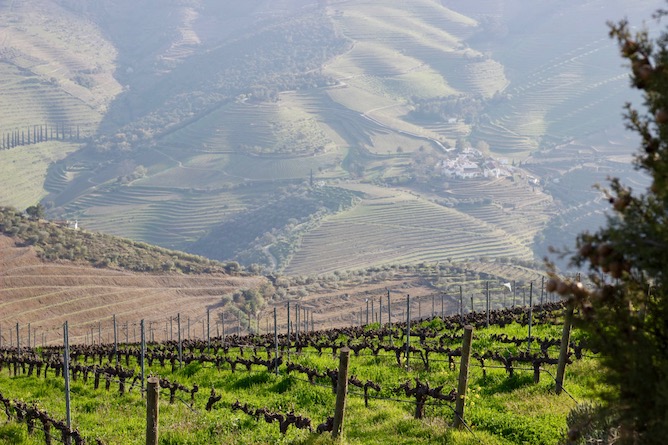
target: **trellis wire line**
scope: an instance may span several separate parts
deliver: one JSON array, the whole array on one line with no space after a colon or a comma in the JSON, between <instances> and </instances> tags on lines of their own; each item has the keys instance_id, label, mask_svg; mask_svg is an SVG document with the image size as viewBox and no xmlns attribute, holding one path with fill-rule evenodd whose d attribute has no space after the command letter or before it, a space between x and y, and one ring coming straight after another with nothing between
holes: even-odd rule
<instances>
[{"instance_id":1,"label":"trellis wire line","mask_svg":"<svg viewBox=\"0 0 668 445\"><path fill-rule=\"evenodd\" d=\"M62 435L55 436L51 433L47 433L42 427L35 426L35 428L32 434L40 434L53 440L57 441L61 443L66 444L67 442L62 440ZM17 417L7 416L9 421L13 418L19 425L22 423ZM82 437L87 444L90 439L86 439L82 434L81 438ZM18 407L14 404L14 411L16 411ZM95 441L96 444L99 439L98 437ZM35 425L38 419L34 419L36 420ZM70 436L72 435L70 431ZM27 421L26 424L27 427ZM56 429L58 428L53 428Z\"/></svg>"},{"instance_id":2,"label":"trellis wire line","mask_svg":"<svg viewBox=\"0 0 668 445\"><path fill-rule=\"evenodd\" d=\"M174 398L179 401L185 405L188 409L195 414L199 415L202 414L187 402L181 398L177 396ZM167 388L161 388L161 390L165 389Z\"/></svg>"},{"instance_id":3,"label":"trellis wire line","mask_svg":"<svg viewBox=\"0 0 668 445\"><path fill-rule=\"evenodd\" d=\"M482 365L478 363L470 363L469 366L490 369L501 369L506 370L507 368L502 365ZM288 373L287 375L294 379L306 382L311 384L328 388L332 386L316 382L311 383L308 379L304 379ZM105 372L99 373L104 376L105 380L119 384L122 382L113 375ZM260 374L267 372L264 370L251 369L251 370L246 369L240 372ZM513 367L513 370L520 371L534 371L534 368L524 367ZM556 383L556 379L550 371L540 366L539 371L547 373ZM368 395L369 398L378 398L386 400L392 400L406 402L406 401L395 399L387 399L372 395ZM128 392L132 390L136 387L136 382L132 382L129 386ZM573 396L564 389L564 391L574 402L579 403ZM218 368L214 365L207 366L202 365L202 369L209 369ZM443 362L449 362L446 360L437 360ZM430 359L430 361L438 361L435 359ZM355 391L351 391L351 393L355 393Z\"/></svg>"},{"instance_id":4,"label":"trellis wire line","mask_svg":"<svg viewBox=\"0 0 668 445\"><path fill-rule=\"evenodd\" d=\"M478 442L482 443L462 417L456 412L454 408L445 401L438 402L429 402L425 403L425 406L446 407L450 409L460 419L462 423L466 428L474 437ZM376 395L369 395L365 396L364 393L360 393L357 391L350 391L349 389L349 394L351 394L371 399L391 401L405 403L416 403L416 401L399 399L384 397Z\"/></svg>"},{"instance_id":5,"label":"trellis wire line","mask_svg":"<svg viewBox=\"0 0 668 445\"><path fill-rule=\"evenodd\" d=\"M475 367L495 369L506 369L505 366L499 365L481 365L477 363L469 363L469 366ZM542 367L538 367L539 371L547 373L556 384L556 377L548 370ZM562 383L562 391L568 395L576 404L580 403L564 388ZM514 370L525 371L534 371L534 368L518 367L513 367Z\"/></svg>"},{"instance_id":6,"label":"trellis wire line","mask_svg":"<svg viewBox=\"0 0 668 445\"><path fill-rule=\"evenodd\" d=\"M376 395L369 394L365 396L363 392L360 392L356 390L351 390L349 386L348 394L370 399L389 401L404 403L408 403L412 404L417 402L411 400L399 399ZM295 376L290 376L290 377L300 381L308 383L313 386L317 386L329 389L331 390L332 386L317 382L311 382L307 379Z\"/></svg>"}]
</instances>

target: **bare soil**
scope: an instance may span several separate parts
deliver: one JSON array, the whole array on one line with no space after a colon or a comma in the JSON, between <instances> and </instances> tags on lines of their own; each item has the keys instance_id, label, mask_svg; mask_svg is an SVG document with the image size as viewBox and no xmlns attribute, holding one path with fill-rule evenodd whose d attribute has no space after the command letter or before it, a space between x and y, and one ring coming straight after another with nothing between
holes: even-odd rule
<instances>
[{"instance_id":1,"label":"bare soil","mask_svg":"<svg viewBox=\"0 0 668 445\"><path fill-rule=\"evenodd\" d=\"M223 275L146 274L99 268L65 261L57 262L43 262L31 247L17 247L12 238L0 235L0 335L3 344L16 344L16 327L18 323L21 345L27 345L29 323L32 344L59 342L62 338L62 325L68 321L71 342L113 341L113 326L112 317L116 315L118 340L125 340L127 325L128 341L134 341L140 320L146 320L147 330L150 324L155 341L169 336L164 327L172 325L173 338L177 338L176 317L180 313L183 337L188 337L187 327L190 323L191 336L201 335L207 309L214 311L222 308L222 297L242 288L257 288L267 280L262 277L242 277Z\"/></svg>"},{"instance_id":2,"label":"bare soil","mask_svg":"<svg viewBox=\"0 0 668 445\"><path fill-rule=\"evenodd\" d=\"M181 338L207 338L207 309L210 310L209 335L249 333L249 324L246 314L239 321L238 310L230 303L224 304L223 298L240 289L258 289L269 280L261 276L233 276L221 274L204 274L198 275L141 273L95 267L67 261L47 262L40 259L32 248L17 246L12 238L0 235L0 331L1 345L16 344L16 330L18 324L20 345L27 345L29 334L32 345L62 343L64 322L68 321L71 343L113 342L113 316L116 316L118 341L140 341L140 320L145 320L146 334L149 341L177 340L179 318L181 323ZM308 310L309 326L317 330L377 322L387 323L390 315L387 306L388 290L390 294L392 322L405 321L407 308L407 295L411 297L411 314L413 319L455 313L459 310L459 296L438 291L427 277L415 273L395 271L381 280L362 275L352 276L329 287L319 285L317 280L308 287L308 295L290 298L292 329L297 327L296 313L299 306L300 319L299 330L305 329L304 309ZM273 312L276 307L279 333L287 332L288 299L270 298L266 305L250 322L250 332L273 333ZM535 272L516 266L477 262L465 265L469 269L499 276L510 276L527 281L536 279ZM477 292L477 284L470 283L465 293Z\"/></svg>"}]
</instances>

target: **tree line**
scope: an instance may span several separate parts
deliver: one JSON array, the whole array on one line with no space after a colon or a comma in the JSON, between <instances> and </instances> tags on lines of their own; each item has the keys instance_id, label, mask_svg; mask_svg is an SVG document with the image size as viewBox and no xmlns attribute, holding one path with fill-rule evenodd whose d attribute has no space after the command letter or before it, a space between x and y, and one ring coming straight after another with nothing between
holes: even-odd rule
<instances>
[{"instance_id":1,"label":"tree line","mask_svg":"<svg viewBox=\"0 0 668 445\"><path fill-rule=\"evenodd\" d=\"M75 127L62 123L48 124L44 124L34 125L16 129L2 133L0 144L0 149L10 149L19 146L23 146L52 141L63 141L65 140L81 142L81 133L79 124Z\"/></svg>"}]
</instances>

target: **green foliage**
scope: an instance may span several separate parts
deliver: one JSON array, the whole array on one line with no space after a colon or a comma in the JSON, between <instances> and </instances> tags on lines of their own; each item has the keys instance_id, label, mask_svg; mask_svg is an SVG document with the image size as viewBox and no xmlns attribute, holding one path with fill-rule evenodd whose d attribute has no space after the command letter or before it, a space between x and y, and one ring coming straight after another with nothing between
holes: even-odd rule
<instances>
[{"instance_id":1,"label":"green foliage","mask_svg":"<svg viewBox=\"0 0 668 445\"><path fill-rule=\"evenodd\" d=\"M194 375L198 373L202 366L201 363L197 362L192 362L184 367L180 372L183 375L188 377L192 377Z\"/></svg>"},{"instance_id":2,"label":"green foliage","mask_svg":"<svg viewBox=\"0 0 668 445\"><path fill-rule=\"evenodd\" d=\"M42 205L38 203L38 204L26 208L26 214L32 219L39 219L44 217L45 215L45 209Z\"/></svg>"},{"instance_id":3,"label":"green foliage","mask_svg":"<svg viewBox=\"0 0 668 445\"><path fill-rule=\"evenodd\" d=\"M410 117L417 120L424 120L432 122L442 122L452 118L461 119L469 123L477 122L480 114L484 111L485 101L483 97L479 95L471 96L465 96L438 97L426 99L417 99L413 104L414 108L409 114Z\"/></svg>"},{"instance_id":4,"label":"green foliage","mask_svg":"<svg viewBox=\"0 0 668 445\"><path fill-rule=\"evenodd\" d=\"M25 428L23 425L13 424L8 424L0 425L0 444L6 444L6 445L23 443L27 437L27 433Z\"/></svg>"},{"instance_id":5,"label":"green foliage","mask_svg":"<svg viewBox=\"0 0 668 445\"><path fill-rule=\"evenodd\" d=\"M234 387L238 389L248 389L253 387L253 386L265 384L271 380L271 375L266 372L260 372L262 373L253 374L243 377L239 379L235 382Z\"/></svg>"},{"instance_id":6,"label":"green foliage","mask_svg":"<svg viewBox=\"0 0 668 445\"><path fill-rule=\"evenodd\" d=\"M428 403L424 419L413 419L415 403L392 389L417 377L435 387L442 384L446 392L455 387L458 373L450 369L447 360L434 360L430 372L417 364L410 370L397 366L394 355L380 353L377 357L364 354L351 356L350 373L363 382L368 379L381 384L380 398L372 398L366 408L358 387L350 387L347 410L345 443L356 444L394 443L471 445L481 443L488 445L555 444L566 427L566 411L558 406L572 406L570 399L556 396L551 392L554 383L546 379L538 385L524 382L531 379L532 372L516 370L516 377L510 379L504 370L490 367L484 379L480 367L471 367L471 381L465 417L473 429L475 436L465 430L458 432L449 428L452 410L440 402ZM233 374L226 363L219 368L195 361L173 371L168 363L164 368L155 361L146 371L191 388L196 383L200 388L191 407L187 393L177 392L177 403L168 404L166 391L161 392L160 411L160 443L169 444L221 443L228 444L299 443L308 444L332 444L329 434L320 435L290 427L286 435L280 435L277 424L269 424L230 408L236 400L256 408L264 407L277 412L291 412L311 418L313 428L333 414L335 398L329 378L317 379L313 386L299 373L286 374L285 365L281 365L279 377L259 366L254 366L250 372L240 367ZM80 378L71 381L74 423L90 444L98 437L105 443L141 444L144 426L145 402L136 390L120 395L114 381L108 393L103 386L95 391L91 377L87 383ZM63 378L55 378L51 369L48 378L23 375L13 376L0 372L0 383L3 395L31 402L35 400L57 418L63 417ZM308 346L301 354L290 354L290 361L323 371L337 368L338 358L327 353L320 355ZM25 424L16 425L0 428L0 442L16 445L33 445L25 431ZM203 409L209 395L209 387L222 397L209 413ZM534 332L539 336L551 335L552 326L537 324ZM596 373L594 360L584 359L594 365L581 368L589 374ZM238 347L232 347L225 355L232 358L241 353ZM130 365L122 366L138 371L136 357L131 357ZM482 329L476 334L487 338L495 331ZM490 347L501 351L506 344L491 342ZM509 332L521 332L521 325L509 326ZM160 351L168 346L164 344L148 348ZM457 347L459 341L446 342L447 347ZM572 383L568 388L576 393L581 390ZM419 338L415 336L412 344L419 346ZM261 347L256 354L267 357ZM460 330L438 332L450 335ZM438 337L425 340L437 344ZM505 385L507 392L495 392ZM217 354L208 349L205 354ZM396 402L398 397L407 403ZM37 430L35 438L42 438Z\"/></svg>"},{"instance_id":7,"label":"green foliage","mask_svg":"<svg viewBox=\"0 0 668 445\"><path fill-rule=\"evenodd\" d=\"M247 315L254 315L265 305L265 298L262 292L257 289L241 289L234 292L232 298L238 309L245 313Z\"/></svg>"},{"instance_id":8,"label":"green foliage","mask_svg":"<svg viewBox=\"0 0 668 445\"><path fill-rule=\"evenodd\" d=\"M159 445L198 445L202 443L200 438L190 433L178 431L168 431L164 434L160 435L159 440Z\"/></svg>"},{"instance_id":9,"label":"green foliage","mask_svg":"<svg viewBox=\"0 0 668 445\"><path fill-rule=\"evenodd\" d=\"M421 326L426 327L439 331L443 330L445 327L441 318L437 317L435 317L430 320L426 321L421 324Z\"/></svg>"},{"instance_id":10,"label":"green foliage","mask_svg":"<svg viewBox=\"0 0 668 445\"><path fill-rule=\"evenodd\" d=\"M610 25L611 35L618 41L622 56L630 62L632 73L632 85L643 92L646 111L641 112L627 105L626 126L640 135L642 149L635 156L635 167L650 176L652 186L644 192L635 191L615 177L610 182L610 189L605 191L612 206L606 226L594 233L585 232L577 238L578 251L573 257L574 266L588 267L592 289L587 289L579 283L564 282L555 276L551 286L570 298L570 302L580 310L577 322L588 334L593 347L602 353L605 372L602 377L616 389L614 393L605 393L606 409L615 414L619 425L619 444L661 444L668 435L668 331L668 276L665 271L668 260L668 234L666 222L668 218L668 75L665 68L668 64L668 33L663 32L653 40L645 29L634 33L626 21ZM575 425L569 434L579 437L587 432Z\"/></svg>"},{"instance_id":11,"label":"green foliage","mask_svg":"<svg viewBox=\"0 0 668 445\"><path fill-rule=\"evenodd\" d=\"M287 392L291 390L296 384L296 379L292 376L286 376L280 380L274 385L274 389L277 393L282 394Z\"/></svg>"},{"instance_id":12,"label":"green foliage","mask_svg":"<svg viewBox=\"0 0 668 445\"><path fill-rule=\"evenodd\" d=\"M224 222L190 247L191 250L207 257L218 259L233 259L247 266L253 263L276 268L280 270L289 259L292 253L296 248L304 231L315 225L325 216L351 207L357 200L357 195L353 192L337 187L310 188L303 186L295 186L275 194L266 204L238 215L234 219Z\"/></svg>"},{"instance_id":13,"label":"green foliage","mask_svg":"<svg viewBox=\"0 0 668 445\"><path fill-rule=\"evenodd\" d=\"M533 378L531 375L518 373L513 375L512 377L506 377L496 374L487 375L476 384L483 385L485 389L484 392L489 395L503 393L510 393L520 388L533 384Z\"/></svg>"},{"instance_id":14,"label":"green foliage","mask_svg":"<svg viewBox=\"0 0 668 445\"><path fill-rule=\"evenodd\" d=\"M367 324L369 325L365 325L365 330L368 331L372 331L376 330L380 328L380 323L376 322L372 323Z\"/></svg>"},{"instance_id":15,"label":"green foliage","mask_svg":"<svg viewBox=\"0 0 668 445\"><path fill-rule=\"evenodd\" d=\"M70 228L65 224L46 221L27 217L12 207L0 207L0 233L18 238L19 244L31 245L35 247L38 254L45 260L54 260L63 259L87 262L98 267L117 268L140 272L154 272L177 271L183 273L220 273L239 274L243 270L236 264L226 264L195 255L163 248L122 238ZM39 205L30 211L36 215L40 215Z\"/></svg>"},{"instance_id":16,"label":"green foliage","mask_svg":"<svg viewBox=\"0 0 668 445\"><path fill-rule=\"evenodd\" d=\"M512 443L538 445L553 445L556 437L563 433L563 425L557 425L542 416L530 417L520 417L513 413L509 412L505 412L490 408L472 410L472 417L471 422L478 428L483 428L496 436L504 438Z\"/></svg>"}]
</instances>

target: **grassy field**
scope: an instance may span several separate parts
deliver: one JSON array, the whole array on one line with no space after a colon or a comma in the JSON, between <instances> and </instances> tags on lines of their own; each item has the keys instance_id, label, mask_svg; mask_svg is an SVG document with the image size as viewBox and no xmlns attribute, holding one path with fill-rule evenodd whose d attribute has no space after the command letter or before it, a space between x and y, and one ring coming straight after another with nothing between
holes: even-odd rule
<instances>
[{"instance_id":1,"label":"grassy field","mask_svg":"<svg viewBox=\"0 0 668 445\"><path fill-rule=\"evenodd\" d=\"M596 378L597 362L595 358L576 360L567 368L566 393L554 395L554 365L545 365L538 384L533 382L533 372L518 364L511 378L502 367L488 360L484 370L474 358L470 369L467 399L464 416L468 429L451 429L453 403L428 399L423 418L415 419L415 400L395 389L407 382L413 386L416 378L434 388L442 385L444 395L457 386L458 360L450 367L447 356L431 353L429 370L414 354L409 369L398 366L393 354L381 352L376 356L364 349L350 357L350 373L363 382L368 380L380 385L380 391L371 390L367 408L360 389L350 385L346 414L344 443L363 444L396 442L417 444L438 443L458 445L478 443L493 445L532 444L557 444L566 432L566 415L579 403L595 401L592 390L600 386ZM282 435L277 426L232 409L235 401L281 413L291 412L311 419L313 428L333 414L335 397L328 378L315 378L312 385L303 373L287 373L284 363L276 376L272 370L254 364L249 371L239 366L234 373L226 362L218 369L210 363L193 362L183 366L161 366L156 360L145 372L183 384L188 390L197 384L200 388L192 400L188 392L177 392L174 403L168 403L169 393L163 388L160 397L160 443L188 444L219 443L301 443L322 444L333 443L329 436L290 427ZM110 390L94 389L91 375L86 383L80 376L71 383L73 424L90 443L98 437L107 445L144 443L145 405L138 387L120 395L117 380L112 377ZM48 378L1 372L2 396L33 402L56 418L65 419L63 380L49 371ZM501 328L497 326L474 331L473 353L497 351L506 356L526 349L527 327L514 323ZM300 352L281 350L284 362L296 363L317 370L336 369L339 360L326 349L322 355L310 346ZM25 426L11 422L0 425L0 442L21 445L43 443L43 434L38 427L33 435L26 434ZM440 337L461 334L461 328L447 328L437 319L413 324L413 329L428 328L437 338L427 338L427 344L438 342ZM558 324L535 324L533 333L538 339L560 338L561 328ZM237 346L224 353L219 349L206 354L235 358L254 355L248 348L243 354ZM518 346L499 342L492 337L499 334L526 340ZM209 412L204 409L210 389L222 397ZM139 373L137 361L133 358L128 362L121 360L122 367ZM149 353L160 348L175 351L174 344L149 344ZM336 341L355 344L361 340L342 333ZM458 340L444 340L447 346L455 348L461 344ZM412 343L419 349L423 347L414 332ZM374 342L389 344L391 339L382 336ZM570 338L578 343L582 339L576 330ZM559 347L549 347L550 357L557 353ZM254 354L267 357L263 347ZM137 344L119 346L136 350ZM395 344L399 333L397 329L393 334ZM241 342L253 342L250 337Z\"/></svg>"}]
</instances>

